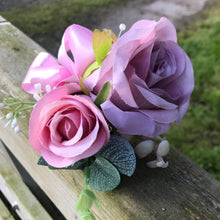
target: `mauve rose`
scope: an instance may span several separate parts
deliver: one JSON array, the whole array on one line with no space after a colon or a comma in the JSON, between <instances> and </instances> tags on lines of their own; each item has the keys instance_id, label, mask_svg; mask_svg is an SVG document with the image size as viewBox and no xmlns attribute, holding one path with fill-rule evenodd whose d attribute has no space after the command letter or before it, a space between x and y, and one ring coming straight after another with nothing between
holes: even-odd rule
<instances>
[{"instance_id":1,"label":"mauve rose","mask_svg":"<svg viewBox=\"0 0 220 220\"><path fill-rule=\"evenodd\" d=\"M37 103L32 112L29 125L29 141L32 148L41 154L48 164L55 167L59 167L59 168L68 166L82 159L93 155L100 150L102 146L106 144L109 138L109 130L105 119L102 113L89 96L77 94L75 94L81 92L80 86L77 84L70 84L55 89L44 96Z\"/></svg>"},{"instance_id":2,"label":"mauve rose","mask_svg":"<svg viewBox=\"0 0 220 220\"><path fill-rule=\"evenodd\" d=\"M95 71L84 81L88 88L96 95L106 81L111 81L111 92L108 100L101 105L104 114L109 121L122 133L136 135L142 135L152 137L162 134L170 128L171 123L175 121L179 123L183 117L188 107L194 84L193 68L190 60L184 51L177 45L176 30L172 23L167 18L161 18L158 22L146 20L142 20L134 24L129 31L122 35L112 47L108 55L103 62L100 71Z\"/></svg>"}]
</instances>

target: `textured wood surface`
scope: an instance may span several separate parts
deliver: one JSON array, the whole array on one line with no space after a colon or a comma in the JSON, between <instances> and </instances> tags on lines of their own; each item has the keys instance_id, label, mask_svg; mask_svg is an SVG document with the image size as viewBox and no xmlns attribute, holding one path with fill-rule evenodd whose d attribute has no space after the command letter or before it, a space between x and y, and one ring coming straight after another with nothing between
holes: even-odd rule
<instances>
[{"instance_id":1,"label":"textured wood surface","mask_svg":"<svg viewBox=\"0 0 220 220\"><path fill-rule=\"evenodd\" d=\"M3 202L0 200L0 219L3 220L14 220L14 218L9 211Z\"/></svg>"},{"instance_id":2,"label":"textured wood surface","mask_svg":"<svg viewBox=\"0 0 220 220\"><path fill-rule=\"evenodd\" d=\"M145 166L145 159L137 161L137 169L135 173L132 177L122 177L121 185L113 191L105 193L101 192L95 192L101 204L101 209L93 207L93 210L98 220L134 220L159 219L180 219L182 220L199 219L203 220L208 219L212 220L220 219L220 183L186 157L181 154L174 149L172 149L168 157L169 165L168 169L150 169ZM39 155L32 150L28 142L28 121L26 118L21 125L22 132L16 135L10 127L5 129L4 128L5 121L0 120L0 137L15 156L22 164L68 220L76 219L79 214L74 211L77 198L83 186L83 173L80 171L52 171L44 167L36 165ZM11 91L20 97L32 98L28 96L21 90L20 85L30 65L37 53L43 50L43 49L10 24L2 22L0 26L0 88Z\"/></svg>"},{"instance_id":3,"label":"textured wood surface","mask_svg":"<svg viewBox=\"0 0 220 220\"><path fill-rule=\"evenodd\" d=\"M10 160L8 163L8 156L5 150L3 154L4 145L0 142L0 150L1 148L0 157L0 189L10 204L15 207L14 210L22 220L52 220L52 219L41 205L38 200L34 197L28 188L24 183L21 178L15 170L10 164ZM5 217L6 213L2 212L0 212L0 218L5 219L9 219Z\"/></svg>"}]
</instances>

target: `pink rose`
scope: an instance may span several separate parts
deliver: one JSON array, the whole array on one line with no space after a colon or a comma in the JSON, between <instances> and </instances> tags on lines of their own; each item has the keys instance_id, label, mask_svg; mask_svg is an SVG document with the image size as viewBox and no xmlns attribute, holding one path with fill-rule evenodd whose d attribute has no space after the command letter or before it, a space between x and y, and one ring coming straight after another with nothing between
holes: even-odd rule
<instances>
[{"instance_id":1,"label":"pink rose","mask_svg":"<svg viewBox=\"0 0 220 220\"><path fill-rule=\"evenodd\" d=\"M80 86L77 84L71 84L57 88L43 96L33 109L30 119L29 128L29 141L32 148L41 154L48 164L52 166L61 168L73 164L81 159L91 156L98 152L102 146L106 144L109 138L109 130L106 121L98 107L94 104L89 96L77 94L81 92Z\"/></svg>"},{"instance_id":2,"label":"pink rose","mask_svg":"<svg viewBox=\"0 0 220 220\"><path fill-rule=\"evenodd\" d=\"M194 84L193 68L190 60L184 51L177 45L176 30L172 23L167 18L161 18L158 22L146 20L142 20L136 23L125 34L124 33L112 47L108 55L103 62L100 71L96 71L84 80L90 91L96 95L100 90L106 81L111 81L111 92L108 100L101 105L103 112L106 117L121 133L153 137L163 133L170 128L171 123L175 121L179 123L183 117L188 107Z\"/></svg>"}]
</instances>

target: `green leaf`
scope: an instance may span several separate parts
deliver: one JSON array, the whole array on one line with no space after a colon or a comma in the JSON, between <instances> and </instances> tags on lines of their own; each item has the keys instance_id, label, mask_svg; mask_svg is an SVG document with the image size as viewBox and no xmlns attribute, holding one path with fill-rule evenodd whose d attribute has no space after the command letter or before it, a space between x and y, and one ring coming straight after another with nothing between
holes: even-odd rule
<instances>
[{"instance_id":1,"label":"green leaf","mask_svg":"<svg viewBox=\"0 0 220 220\"><path fill-rule=\"evenodd\" d=\"M97 106L99 106L106 101L107 98L110 90L110 83L109 81L105 83L100 91L97 96L94 102Z\"/></svg>"},{"instance_id":2,"label":"green leaf","mask_svg":"<svg viewBox=\"0 0 220 220\"><path fill-rule=\"evenodd\" d=\"M37 164L39 165L48 166L48 164L44 159L41 155L41 157L39 159Z\"/></svg>"},{"instance_id":3,"label":"green leaf","mask_svg":"<svg viewBox=\"0 0 220 220\"><path fill-rule=\"evenodd\" d=\"M90 169L87 165L84 169L84 183L86 187L89 183L88 184L90 173Z\"/></svg>"},{"instance_id":4,"label":"green leaf","mask_svg":"<svg viewBox=\"0 0 220 220\"><path fill-rule=\"evenodd\" d=\"M40 165L48 166L49 169L54 169L52 170L61 169L66 169L75 170L79 169L83 170L86 165L88 161L87 157L86 159L81 159L83 160L78 161L75 163L67 167L60 168L54 167L50 165L46 162L42 156L39 159L37 164ZM92 160L92 158L89 159Z\"/></svg>"},{"instance_id":5,"label":"green leaf","mask_svg":"<svg viewBox=\"0 0 220 220\"><path fill-rule=\"evenodd\" d=\"M83 220L95 220L95 216L89 211L91 210L85 210L81 213L80 218Z\"/></svg>"},{"instance_id":6,"label":"green leaf","mask_svg":"<svg viewBox=\"0 0 220 220\"><path fill-rule=\"evenodd\" d=\"M111 135L108 143L104 146L100 150L97 155L102 157L106 159L116 167L119 171L121 173L128 176L134 175L133 174L136 168L136 158L134 150L130 143L124 138L120 136L115 135Z\"/></svg>"},{"instance_id":7,"label":"green leaf","mask_svg":"<svg viewBox=\"0 0 220 220\"><path fill-rule=\"evenodd\" d=\"M47 166L51 169L65 169L72 170L76 170L78 169L83 170L86 165L88 161L88 159L81 159L83 160L78 161L75 163L67 167L59 168L54 167L49 165Z\"/></svg>"},{"instance_id":8,"label":"green leaf","mask_svg":"<svg viewBox=\"0 0 220 220\"><path fill-rule=\"evenodd\" d=\"M112 39L113 43L116 43L117 39L117 37L113 31L108 29L103 29L103 33L104 32Z\"/></svg>"},{"instance_id":9,"label":"green leaf","mask_svg":"<svg viewBox=\"0 0 220 220\"><path fill-rule=\"evenodd\" d=\"M99 208L100 206L100 205L96 196L94 192L89 188L88 189L88 184L90 173L90 168L86 166L84 170L84 178L85 188L82 190L77 202L76 207L76 211L80 211L83 212L90 209L94 202Z\"/></svg>"},{"instance_id":10,"label":"green leaf","mask_svg":"<svg viewBox=\"0 0 220 220\"><path fill-rule=\"evenodd\" d=\"M95 202L96 197L94 193L89 189L83 189L81 193L76 205L76 211L81 211L90 209L92 207L94 200Z\"/></svg>"},{"instance_id":11,"label":"green leaf","mask_svg":"<svg viewBox=\"0 0 220 220\"><path fill-rule=\"evenodd\" d=\"M83 191L82 189L82 194L89 200L95 201L98 207L100 207L100 205L96 197L96 196L92 190L88 189L84 189Z\"/></svg>"},{"instance_id":12,"label":"green leaf","mask_svg":"<svg viewBox=\"0 0 220 220\"><path fill-rule=\"evenodd\" d=\"M77 201L76 208L75 207L76 211L82 211L86 208L88 207L88 203L86 199L83 195L84 194L80 194L80 195Z\"/></svg>"},{"instance_id":13,"label":"green leaf","mask_svg":"<svg viewBox=\"0 0 220 220\"><path fill-rule=\"evenodd\" d=\"M79 82L82 92L87 95L90 96L90 94L88 90L88 89L84 83L83 79L80 75L79 78Z\"/></svg>"},{"instance_id":14,"label":"green leaf","mask_svg":"<svg viewBox=\"0 0 220 220\"><path fill-rule=\"evenodd\" d=\"M90 167L90 172L89 185L95 189L95 190L102 191L110 191L117 187L119 185L120 181L120 175L117 169L109 162L105 159L101 157L97 157L95 161Z\"/></svg>"},{"instance_id":15,"label":"green leaf","mask_svg":"<svg viewBox=\"0 0 220 220\"><path fill-rule=\"evenodd\" d=\"M82 206L82 196L81 193L77 201L75 209L76 211L80 211Z\"/></svg>"},{"instance_id":16,"label":"green leaf","mask_svg":"<svg viewBox=\"0 0 220 220\"><path fill-rule=\"evenodd\" d=\"M99 31L101 30L95 29L93 33L92 39L93 45L94 54L97 62L100 66L102 64L103 60L107 55L110 49L112 44L112 42L111 38L104 32Z\"/></svg>"},{"instance_id":17,"label":"green leaf","mask_svg":"<svg viewBox=\"0 0 220 220\"><path fill-rule=\"evenodd\" d=\"M99 62L96 61L92 63L86 70L83 76L83 79L87 78L93 71L99 68L100 68L101 65L97 63Z\"/></svg>"}]
</instances>

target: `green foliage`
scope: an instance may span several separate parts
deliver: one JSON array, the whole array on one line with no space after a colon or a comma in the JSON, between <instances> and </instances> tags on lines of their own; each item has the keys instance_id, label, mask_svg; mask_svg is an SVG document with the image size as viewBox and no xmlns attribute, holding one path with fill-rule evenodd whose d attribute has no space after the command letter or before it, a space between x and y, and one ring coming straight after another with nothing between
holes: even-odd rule
<instances>
[{"instance_id":1,"label":"green foliage","mask_svg":"<svg viewBox=\"0 0 220 220\"><path fill-rule=\"evenodd\" d=\"M92 63L86 70L83 76L83 79L87 78L93 71L99 68L100 68L101 65L98 64L96 60L95 62Z\"/></svg>"},{"instance_id":2,"label":"green foliage","mask_svg":"<svg viewBox=\"0 0 220 220\"><path fill-rule=\"evenodd\" d=\"M84 94L90 96L90 94L88 90L88 89L84 83L83 79L80 75L79 78L79 84L81 89Z\"/></svg>"},{"instance_id":3,"label":"green foliage","mask_svg":"<svg viewBox=\"0 0 220 220\"><path fill-rule=\"evenodd\" d=\"M81 193L77 204L77 211L89 210L94 202L99 206L98 201L95 196L91 189L90 191L87 186L89 184L93 188L99 191L111 191L119 185L120 181L120 173L129 176L133 175L136 167L136 157L133 148L127 140L119 136L115 135L111 135L109 142L104 146L102 148L95 156L88 158L83 159L67 167L60 168L52 167L46 162L42 156L38 159L38 165L48 166L49 169L63 169L74 170L79 169L84 170L84 182L86 187Z\"/></svg>"},{"instance_id":4,"label":"green foliage","mask_svg":"<svg viewBox=\"0 0 220 220\"><path fill-rule=\"evenodd\" d=\"M48 168L53 170L60 169L76 170L79 170L77 169L83 170L89 163L89 166L92 162L93 164L94 159L92 157L80 160L73 164L69 166L60 168L55 167L51 166L46 162L42 156L39 159L37 164L39 165L48 166Z\"/></svg>"},{"instance_id":5,"label":"green foliage","mask_svg":"<svg viewBox=\"0 0 220 220\"><path fill-rule=\"evenodd\" d=\"M41 157L39 159L37 164L39 165L48 166L48 164L44 159L41 155Z\"/></svg>"},{"instance_id":6,"label":"green foliage","mask_svg":"<svg viewBox=\"0 0 220 220\"><path fill-rule=\"evenodd\" d=\"M84 188L81 192L79 197L77 201L76 207L76 211L81 211L81 214L79 218L83 220L95 220L95 216L93 214L90 210L92 206L95 203L99 208L100 206L99 202L94 192L89 188L88 187L90 176L90 169L87 165L84 170Z\"/></svg>"},{"instance_id":7,"label":"green foliage","mask_svg":"<svg viewBox=\"0 0 220 220\"><path fill-rule=\"evenodd\" d=\"M106 13L107 13L115 7L119 5L128 0L57 0L49 4L38 4L30 6L22 6L9 9L0 13L4 17L21 30L49 50L57 44L57 42L61 42L61 38L64 31L68 26L74 23L77 24L82 25L89 28L93 28L100 20L104 18ZM48 39L51 36L50 40L44 41L46 35Z\"/></svg>"},{"instance_id":8,"label":"green foliage","mask_svg":"<svg viewBox=\"0 0 220 220\"><path fill-rule=\"evenodd\" d=\"M91 208L94 201L95 203L99 208L100 206L100 205L94 193L91 189L87 188L86 188L82 190L79 198L77 202L76 209L76 211L82 211L86 209L87 210Z\"/></svg>"},{"instance_id":9,"label":"green foliage","mask_svg":"<svg viewBox=\"0 0 220 220\"><path fill-rule=\"evenodd\" d=\"M75 23L87 26L86 24L90 19L90 22L94 21L94 11L104 10L103 8L111 7L121 1L117 0L101 0L103 1L95 0L58 0L54 2L49 4L38 4L34 6L25 6L9 9L0 13L5 17L17 26L23 30L28 33L32 33L33 35L42 34L50 32L52 34L58 28L65 29L69 24Z\"/></svg>"},{"instance_id":10,"label":"green foliage","mask_svg":"<svg viewBox=\"0 0 220 220\"><path fill-rule=\"evenodd\" d=\"M220 177L220 147L218 146L211 149L205 148L203 150L203 148L192 150L189 154L192 159L198 164L202 167L209 170L212 170L212 174L215 178L219 179Z\"/></svg>"},{"instance_id":11,"label":"green foliage","mask_svg":"<svg viewBox=\"0 0 220 220\"><path fill-rule=\"evenodd\" d=\"M100 91L97 96L94 102L97 106L99 106L106 101L107 98L110 90L110 83L109 81L105 83Z\"/></svg>"},{"instance_id":12,"label":"green foliage","mask_svg":"<svg viewBox=\"0 0 220 220\"><path fill-rule=\"evenodd\" d=\"M120 181L120 175L117 169L109 162L105 159L101 157L96 157L96 159L94 163L89 167L90 169L89 185L96 190L101 191L110 191L117 187L119 185Z\"/></svg>"},{"instance_id":13,"label":"green foliage","mask_svg":"<svg viewBox=\"0 0 220 220\"><path fill-rule=\"evenodd\" d=\"M220 0L216 5L205 12L203 18L183 31L178 34L179 44L188 54L193 64L195 75L195 88L192 95L189 109L180 125L172 127L170 131L165 134L174 146L181 150L184 154L188 156L209 172L220 181L220 36Z\"/></svg>"},{"instance_id":14,"label":"green foliage","mask_svg":"<svg viewBox=\"0 0 220 220\"><path fill-rule=\"evenodd\" d=\"M95 57L98 64L101 65L105 57L107 56L112 44L112 39L104 32L99 31L101 30L95 29L93 33L92 40L93 44L93 48Z\"/></svg>"},{"instance_id":15,"label":"green foliage","mask_svg":"<svg viewBox=\"0 0 220 220\"><path fill-rule=\"evenodd\" d=\"M120 136L115 135L111 135L109 142L99 151L97 155L102 157L106 159L117 168L120 173L128 176L132 176L135 170L136 166L136 158L135 153L132 146L131 145L128 141Z\"/></svg>"},{"instance_id":16,"label":"green foliage","mask_svg":"<svg viewBox=\"0 0 220 220\"><path fill-rule=\"evenodd\" d=\"M79 218L83 220L96 220L95 216L93 215L94 214L89 211L91 210L84 210L81 214Z\"/></svg>"}]
</instances>

